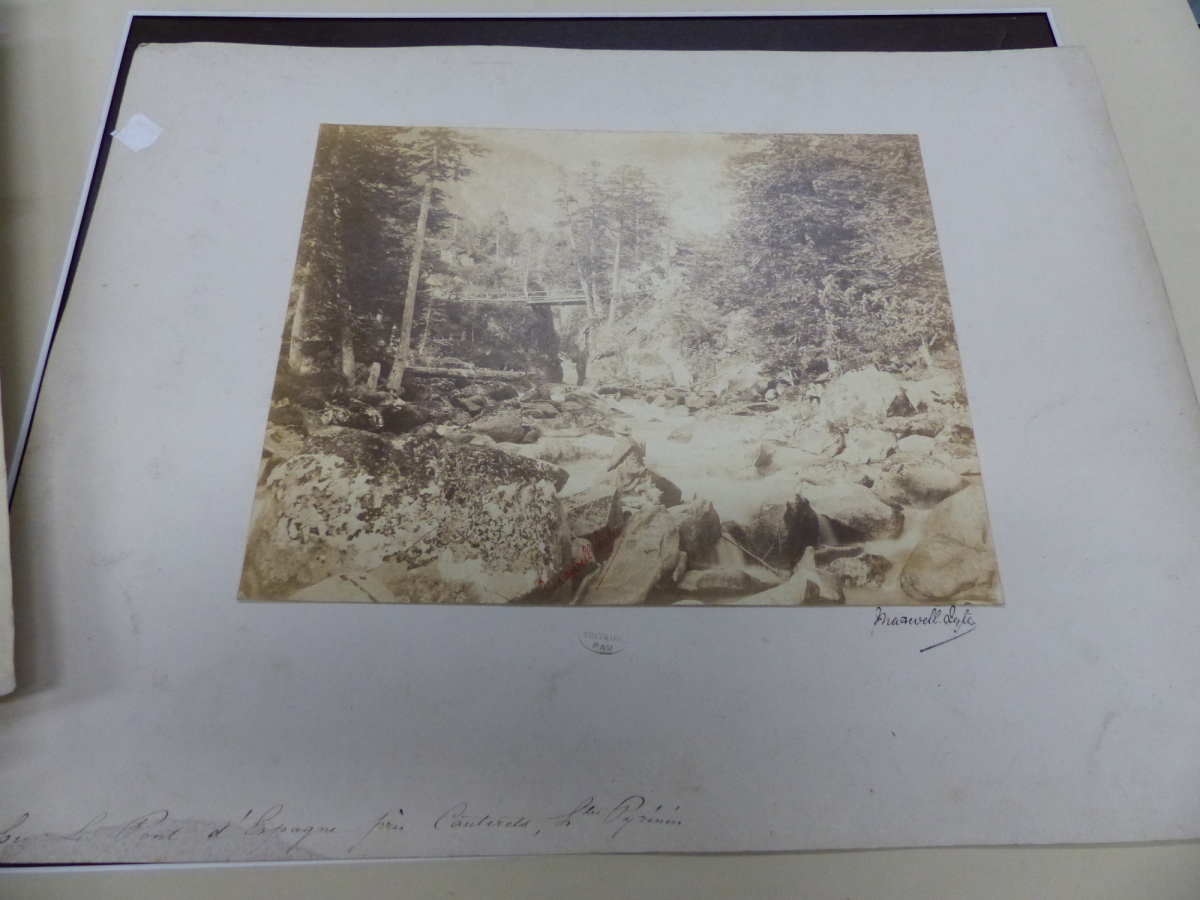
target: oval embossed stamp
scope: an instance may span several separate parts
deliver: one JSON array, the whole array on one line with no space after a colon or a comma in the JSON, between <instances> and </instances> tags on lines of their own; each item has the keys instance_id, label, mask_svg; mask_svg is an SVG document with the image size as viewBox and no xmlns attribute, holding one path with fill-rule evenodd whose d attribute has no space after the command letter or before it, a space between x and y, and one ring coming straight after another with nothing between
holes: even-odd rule
<instances>
[{"instance_id":1,"label":"oval embossed stamp","mask_svg":"<svg viewBox=\"0 0 1200 900\"><path fill-rule=\"evenodd\" d=\"M580 643L587 649L595 653L606 655L610 655L620 652L626 648L626 641L623 636L607 632L592 630L582 630L579 637Z\"/></svg>"}]
</instances>

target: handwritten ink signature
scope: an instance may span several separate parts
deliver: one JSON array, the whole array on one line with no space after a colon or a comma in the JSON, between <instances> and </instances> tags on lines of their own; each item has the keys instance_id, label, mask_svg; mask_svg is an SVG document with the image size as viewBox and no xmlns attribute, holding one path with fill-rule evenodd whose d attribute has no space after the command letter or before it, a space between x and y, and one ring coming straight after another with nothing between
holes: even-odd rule
<instances>
[{"instance_id":1,"label":"handwritten ink signature","mask_svg":"<svg viewBox=\"0 0 1200 900\"><path fill-rule=\"evenodd\" d=\"M952 604L948 609L935 607L922 614L889 614L880 607L876 607L875 617L872 624L871 635L877 626L889 627L906 626L928 627L933 626L950 627L952 636L923 648L919 652L923 653L969 634L978 627L969 608L960 609Z\"/></svg>"}]
</instances>

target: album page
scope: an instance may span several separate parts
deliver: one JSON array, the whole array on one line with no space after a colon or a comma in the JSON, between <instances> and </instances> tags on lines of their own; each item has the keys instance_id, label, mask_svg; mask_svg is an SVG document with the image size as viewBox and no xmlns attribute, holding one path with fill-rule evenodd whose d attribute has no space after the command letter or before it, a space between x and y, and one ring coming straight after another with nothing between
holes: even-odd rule
<instances>
[{"instance_id":1,"label":"album page","mask_svg":"<svg viewBox=\"0 0 1200 900\"><path fill-rule=\"evenodd\" d=\"M292 860L584 852L700 852L1163 840L1200 836L1190 749L1200 734L1195 665L1200 414L1147 237L1086 55L1077 49L931 54L630 53L499 48L332 49L196 44L140 47L45 379L13 506L40 683L0 709L9 751L0 760L0 861L20 862Z\"/></svg>"}]
</instances>

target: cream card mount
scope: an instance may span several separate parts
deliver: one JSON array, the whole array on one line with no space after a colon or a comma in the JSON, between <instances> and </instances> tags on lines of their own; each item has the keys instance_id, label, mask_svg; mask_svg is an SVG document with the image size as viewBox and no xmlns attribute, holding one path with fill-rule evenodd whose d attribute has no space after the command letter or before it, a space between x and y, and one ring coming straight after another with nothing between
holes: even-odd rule
<instances>
[{"instance_id":1,"label":"cream card mount","mask_svg":"<svg viewBox=\"0 0 1200 900\"><path fill-rule=\"evenodd\" d=\"M41 541L24 550L24 587L59 655L55 681L3 705L5 733L18 736L3 766L9 861L336 858L554 852L704 851L1171 839L1195 836L1195 790L1187 752L1200 729L1188 636L1200 621L1189 600L1200 577L1188 539L1200 525L1191 497L1200 479L1187 451L1200 435L1200 419L1147 241L1086 58L1078 50L944 55L617 54L478 48L389 51L197 46L145 48L131 73L120 121L138 111L164 129L143 151L114 147L54 350L13 511ZM321 125L688 133L917 135L988 495L1006 605L972 608L974 631L945 645L954 624L882 622L875 609L453 608L399 604L239 603L235 599L316 145ZM1129 428L1111 428L1112 408L1126 410Z\"/></svg>"}]
</instances>

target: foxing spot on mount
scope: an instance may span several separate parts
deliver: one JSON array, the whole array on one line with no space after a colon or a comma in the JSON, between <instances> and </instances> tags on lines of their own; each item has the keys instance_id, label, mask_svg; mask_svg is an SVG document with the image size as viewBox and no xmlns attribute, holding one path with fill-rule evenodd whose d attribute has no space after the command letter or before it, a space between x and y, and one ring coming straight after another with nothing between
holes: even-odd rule
<instances>
[{"instance_id":1,"label":"foxing spot on mount","mask_svg":"<svg viewBox=\"0 0 1200 900\"><path fill-rule=\"evenodd\" d=\"M586 605L864 605L1001 603L1000 586L945 280L917 137L901 135L606 133L323 125L320 129L267 427L240 593L245 600Z\"/></svg>"}]
</instances>

